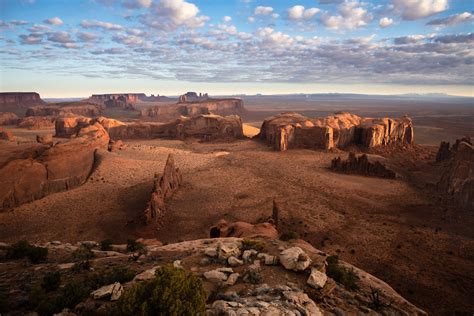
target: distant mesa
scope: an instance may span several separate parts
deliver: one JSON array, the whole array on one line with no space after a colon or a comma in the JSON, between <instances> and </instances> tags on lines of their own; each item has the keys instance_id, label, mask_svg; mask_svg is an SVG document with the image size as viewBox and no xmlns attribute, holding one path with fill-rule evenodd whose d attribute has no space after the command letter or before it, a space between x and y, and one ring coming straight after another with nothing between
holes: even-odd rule
<instances>
[{"instance_id":1,"label":"distant mesa","mask_svg":"<svg viewBox=\"0 0 474 316\"><path fill-rule=\"evenodd\" d=\"M144 93L116 93L114 94L95 94L84 101L89 102L98 105L107 107L127 109L135 109L135 104L142 102L159 102L170 101L171 99L163 96L157 95L146 96Z\"/></svg>"},{"instance_id":2,"label":"distant mesa","mask_svg":"<svg viewBox=\"0 0 474 316\"><path fill-rule=\"evenodd\" d=\"M70 103L64 103L53 105L34 106L27 109L26 114L27 117L32 116L51 116L55 117L68 116L78 115L83 116L93 117L100 116L102 112L101 108L97 105L77 102L72 102Z\"/></svg>"},{"instance_id":3,"label":"distant mesa","mask_svg":"<svg viewBox=\"0 0 474 316\"><path fill-rule=\"evenodd\" d=\"M42 105L46 103L43 101L38 93L34 92L2 92L0 95L0 108L13 107L27 107L37 105Z\"/></svg>"},{"instance_id":4,"label":"distant mesa","mask_svg":"<svg viewBox=\"0 0 474 316\"><path fill-rule=\"evenodd\" d=\"M332 149L337 148L343 149L352 144L360 145L367 148L396 143L403 144L412 144L414 137L412 120L408 117L404 117L399 119L383 118L363 118L353 114L342 112L323 118L311 119L294 112L287 112L269 118L263 121L260 132L256 137L268 143L277 151L283 151L294 148Z\"/></svg>"},{"instance_id":5,"label":"distant mesa","mask_svg":"<svg viewBox=\"0 0 474 316\"><path fill-rule=\"evenodd\" d=\"M188 92L179 97L179 103L194 102L198 102L207 101L209 98L208 93L203 93L205 94L199 93L199 95L195 92Z\"/></svg>"}]
</instances>

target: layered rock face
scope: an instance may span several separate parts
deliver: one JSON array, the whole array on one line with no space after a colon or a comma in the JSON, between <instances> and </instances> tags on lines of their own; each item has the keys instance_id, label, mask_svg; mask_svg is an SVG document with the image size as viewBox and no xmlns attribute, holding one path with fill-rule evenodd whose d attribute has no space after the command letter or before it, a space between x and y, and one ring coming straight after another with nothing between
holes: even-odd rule
<instances>
[{"instance_id":1,"label":"layered rock face","mask_svg":"<svg viewBox=\"0 0 474 316\"><path fill-rule=\"evenodd\" d=\"M0 178L2 182L0 189L0 210L8 209L43 197L53 193L70 189L85 182L93 169L96 149L107 149L109 138L108 134L100 124L96 123L79 130L75 138L65 142L59 143L52 147L38 144L25 149L25 153L13 150L9 152L9 157L2 159L4 162L0 171Z\"/></svg>"},{"instance_id":2,"label":"layered rock face","mask_svg":"<svg viewBox=\"0 0 474 316\"><path fill-rule=\"evenodd\" d=\"M474 211L474 148L469 138L465 138L462 140L458 140L455 145L454 144L450 150L450 157L447 163L447 167L438 184L438 188L447 194L453 200L454 204L463 209L470 211Z\"/></svg>"},{"instance_id":3,"label":"layered rock face","mask_svg":"<svg viewBox=\"0 0 474 316\"><path fill-rule=\"evenodd\" d=\"M368 156L364 154L358 157L354 153L350 152L347 160L342 160L341 157L334 158L331 163L331 170L338 172L349 174L357 174L367 176L378 177L392 179L396 178L396 173L389 169L378 161L372 162L369 161Z\"/></svg>"},{"instance_id":4,"label":"layered rock face","mask_svg":"<svg viewBox=\"0 0 474 316\"><path fill-rule=\"evenodd\" d=\"M56 116L54 117L63 116L79 115L83 116L94 117L101 115L101 110L98 106L91 104L73 104L75 105L57 106L59 105L37 106L28 108L26 112L26 116Z\"/></svg>"},{"instance_id":5,"label":"layered rock face","mask_svg":"<svg viewBox=\"0 0 474 316\"><path fill-rule=\"evenodd\" d=\"M0 108L5 107L9 107L13 106L18 107L25 107L45 104L45 102L41 99L39 94L35 92L6 92L4 93L0 93Z\"/></svg>"},{"instance_id":6,"label":"layered rock face","mask_svg":"<svg viewBox=\"0 0 474 316\"><path fill-rule=\"evenodd\" d=\"M162 120L176 119L182 116L190 117L208 114L223 115L242 114L245 110L242 99L207 99L204 101L197 101L193 102L187 101L181 102L175 105L156 106L154 107L144 109L140 112L142 117L151 118Z\"/></svg>"},{"instance_id":7,"label":"layered rock face","mask_svg":"<svg viewBox=\"0 0 474 316\"><path fill-rule=\"evenodd\" d=\"M182 183L182 176L180 170L175 165L173 156L170 154L167 159L162 175L155 174L154 187L150 201L146 210L145 211L146 224L159 223L163 217L166 210L165 200L172 196Z\"/></svg>"},{"instance_id":8,"label":"layered rock face","mask_svg":"<svg viewBox=\"0 0 474 316\"><path fill-rule=\"evenodd\" d=\"M356 115L345 113L338 113L334 115L323 118L315 119L311 119L293 112L287 112L268 118L263 122L260 133L257 137L273 146L275 150L282 151L294 148L317 148L321 149L344 148L351 144L357 144L368 148L395 143L410 144L413 142L413 127L411 119L406 117L400 119L380 118L362 118Z\"/></svg>"},{"instance_id":9,"label":"layered rock face","mask_svg":"<svg viewBox=\"0 0 474 316\"><path fill-rule=\"evenodd\" d=\"M10 112L4 112L0 113L0 125L16 125L18 122L20 118L14 113Z\"/></svg>"},{"instance_id":10,"label":"layered rock face","mask_svg":"<svg viewBox=\"0 0 474 316\"><path fill-rule=\"evenodd\" d=\"M20 119L18 122L18 127L22 128L35 129L51 129L55 127L55 117L49 116L30 116Z\"/></svg>"},{"instance_id":11,"label":"layered rock face","mask_svg":"<svg viewBox=\"0 0 474 316\"><path fill-rule=\"evenodd\" d=\"M190 118L183 117L174 121L165 124L155 123L124 123L120 121L103 117L95 119L90 119L81 117L73 118L58 118L56 122L56 136L63 137L69 137L75 133L77 129L94 122L97 122L103 126L109 134L112 139L149 139L160 138L183 139L191 137L199 138L206 141L221 139L225 140L230 139L243 138L242 122L239 116L228 116L224 117L213 115L202 115Z\"/></svg>"}]
</instances>

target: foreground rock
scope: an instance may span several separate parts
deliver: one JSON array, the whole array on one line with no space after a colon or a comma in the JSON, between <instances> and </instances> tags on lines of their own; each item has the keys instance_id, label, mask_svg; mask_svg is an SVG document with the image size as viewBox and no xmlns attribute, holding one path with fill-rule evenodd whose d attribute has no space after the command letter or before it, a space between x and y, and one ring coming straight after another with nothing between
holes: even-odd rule
<instances>
[{"instance_id":1,"label":"foreground rock","mask_svg":"<svg viewBox=\"0 0 474 316\"><path fill-rule=\"evenodd\" d=\"M39 94L35 92L2 92L0 95L0 108L5 107L24 107L36 105L41 105L46 103L41 99Z\"/></svg>"},{"instance_id":2,"label":"foreground rock","mask_svg":"<svg viewBox=\"0 0 474 316\"><path fill-rule=\"evenodd\" d=\"M57 105L37 106L32 107L28 108L26 112L26 116L52 116L56 117L63 116L71 116L75 115L91 117L95 117L101 115L101 108L93 104L82 103L78 102L71 102Z\"/></svg>"},{"instance_id":3,"label":"foreground rock","mask_svg":"<svg viewBox=\"0 0 474 316\"><path fill-rule=\"evenodd\" d=\"M438 184L437 185L440 190L448 195L457 206L468 211L474 211L474 147L469 138L465 138L456 142L449 151L449 157L446 163L446 168Z\"/></svg>"},{"instance_id":4,"label":"foreground rock","mask_svg":"<svg viewBox=\"0 0 474 316\"><path fill-rule=\"evenodd\" d=\"M388 168L384 165L378 161L371 162L366 154L364 154L358 157L353 153L351 152L346 160L342 160L341 157L334 158L331 163L331 170L338 172L349 174L357 174L367 176L377 177L384 178L393 179L396 177L396 173Z\"/></svg>"},{"instance_id":5,"label":"foreground rock","mask_svg":"<svg viewBox=\"0 0 474 316\"><path fill-rule=\"evenodd\" d=\"M278 237L278 233L274 225L267 223L251 224L244 222L239 222L229 223L225 220L221 220L210 229L210 238L229 237L266 237L274 239Z\"/></svg>"},{"instance_id":6,"label":"foreground rock","mask_svg":"<svg viewBox=\"0 0 474 316\"><path fill-rule=\"evenodd\" d=\"M4 112L0 113L0 125L16 125L18 122L20 118L14 113L10 112Z\"/></svg>"},{"instance_id":7,"label":"foreground rock","mask_svg":"<svg viewBox=\"0 0 474 316\"><path fill-rule=\"evenodd\" d=\"M173 156L170 154L167 159L162 175L155 175L154 186L151 198L145 213L146 222L147 224L154 223L158 223L163 217L166 211L165 201L172 196L182 183L182 176L180 170L175 165Z\"/></svg>"},{"instance_id":8,"label":"foreground rock","mask_svg":"<svg viewBox=\"0 0 474 316\"><path fill-rule=\"evenodd\" d=\"M109 141L109 136L102 126L96 123L80 130L74 139L59 143L52 147L42 145L37 149L24 148L24 153L13 153L0 170L0 177L2 181L0 188L0 210L8 209L43 197L56 192L67 190L82 184L86 181L93 168L95 160L95 150L100 149L107 149Z\"/></svg>"},{"instance_id":9,"label":"foreground rock","mask_svg":"<svg viewBox=\"0 0 474 316\"><path fill-rule=\"evenodd\" d=\"M410 118L404 117L399 119L381 118L364 118L348 113L338 113L334 115L323 118L311 119L293 112L287 112L268 118L263 122L260 133L257 137L271 145L275 150L282 151L294 148L313 148L322 149L345 148L351 144L359 145L368 148L396 143L399 144L411 144L413 141L413 126Z\"/></svg>"}]
</instances>

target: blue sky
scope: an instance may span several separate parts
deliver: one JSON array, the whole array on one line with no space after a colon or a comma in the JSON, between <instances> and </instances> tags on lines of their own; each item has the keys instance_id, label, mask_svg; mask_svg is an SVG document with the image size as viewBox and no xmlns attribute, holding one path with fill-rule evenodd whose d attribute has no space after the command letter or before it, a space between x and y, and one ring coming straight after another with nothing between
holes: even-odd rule
<instances>
[{"instance_id":1,"label":"blue sky","mask_svg":"<svg viewBox=\"0 0 474 316\"><path fill-rule=\"evenodd\" d=\"M175 95L191 90L220 94L351 92L379 94L443 92L452 94L474 96L474 0L294 0L281 1L259 0L33 0L0 0L0 90L5 91L37 91L44 97L66 97L87 96L93 93L134 92Z\"/></svg>"}]
</instances>

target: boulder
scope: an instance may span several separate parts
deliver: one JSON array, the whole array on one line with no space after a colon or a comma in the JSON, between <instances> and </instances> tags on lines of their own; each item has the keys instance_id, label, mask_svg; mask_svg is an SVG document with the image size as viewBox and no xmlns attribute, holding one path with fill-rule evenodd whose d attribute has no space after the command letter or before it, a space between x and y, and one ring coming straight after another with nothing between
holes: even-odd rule
<instances>
[{"instance_id":1,"label":"boulder","mask_svg":"<svg viewBox=\"0 0 474 316\"><path fill-rule=\"evenodd\" d=\"M150 201L145 212L145 217L146 223L159 223L163 217L166 210L165 201L172 196L182 183L182 176L179 168L175 167L174 159L172 154L169 154L162 175L155 174L154 187Z\"/></svg>"},{"instance_id":2,"label":"boulder","mask_svg":"<svg viewBox=\"0 0 474 316\"><path fill-rule=\"evenodd\" d=\"M20 118L14 113L10 112L1 112L0 115L0 125L17 125L18 122Z\"/></svg>"},{"instance_id":3,"label":"boulder","mask_svg":"<svg viewBox=\"0 0 474 316\"><path fill-rule=\"evenodd\" d=\"M225 283L225 284L229 286L233 286L238 280L238 279L240 276L240 274L238 273L232 273L227 279Z\"/></svg>"},{"instance_id":4,"label":"boulder","mask_svg":"<svg viewBox=\"0 0 474 316\"><path fill-rule=\"evenodd\" d=\"M233 267L239 266L244 264L245 263L241 260L233 256L230 256L227 260L228 264Z\"/></svg>"},{"instance_id":5,"label":"boulder","mask_svg":"<svg viewBox=\"0 0 474 316\"><path fill-rule=\"evenodd\" d=\"M115 301L119 299L123 292L123 288L121 284L117 282L116 283L104 286L92 292L91 295L94 299L99 299L110 298L111 301Z\"/></svg>"},{"instance_id":6,"label":"boulder","mask_svg":"<svg viewBox=\"0 0 474 316\"><path fill-rule=\"evenodd\" d=\"M354 153L350 152L347 160L342 160L341 157L334 158L331 163L331 170L338 172L349 174L357 174L367 176L378 177L382 178L395 179L396 177L396 173L388 168L380 162L378 161L371 162L366 154L357 157Z\"/></svg>"},{"instance_id":7,"label":"boulder","mask_svg":"<svg viewBox=\"0 0 474 316\"><path fill-rule=\"evenodd\" d=\"M316 289L320 289L323 288L326 283L327 279L327 277L325 273L321 272L317 269L312 267L311 272L311 273L307 281L307 284Z\"/></svg>"},{"instance_id":8,"label":"boulder","mask_svg":"<svg viewBox=\"0 0 474 316\"><path fill-rule=\"evenodd\" d=\"M298 271L302 271L308 268L312 262L308 255L299 247L293 247L282 251L279 256L279 260L282 265L288 270Z\"/></svg>"},{"instance_id":9,"label":"boulder","mask_svg":"<svg viewBox=\"0 0 474 316\"><path fill-rule=\"evenodd\" d=\"M134 282L141 281L145 281L153 279L155 276L156 271L159 267L158 266L147 270L135 276L133 280Z\"/></svg>"},{"instance_id":10,"label":"boulder","mask_svg":"<svg viewBox=\"0 0 474 316\"><path fill-rule=\"evenodd\" d=\"M204 272L204 276L206 280L217 283L226 281L228 278L227 274L223 272L216 270L212 270L210 271Z\"/></svg>"},{"instance_id":11,"label":"boulder","mask_svg":"<svg viewBox=\"0 0 474 316\"><path fill-rule=\"evenodd\" d=\"M271 255L264 253L259 253L257 257L259 259L263 260L264 264L267 265L274 265L278 264L279 260L280 259L276 256Z\"/></svg>"}]
</instances>

